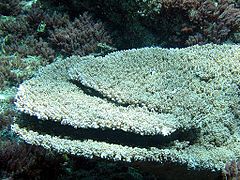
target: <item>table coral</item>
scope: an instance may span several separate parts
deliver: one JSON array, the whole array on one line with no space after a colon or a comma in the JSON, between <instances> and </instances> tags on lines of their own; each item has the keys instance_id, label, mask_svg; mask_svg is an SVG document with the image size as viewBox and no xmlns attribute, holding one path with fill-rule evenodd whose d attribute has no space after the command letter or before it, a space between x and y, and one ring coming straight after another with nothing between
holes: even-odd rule
<instances>
[{"instance_id":1,"label":"table coral","mask_svg":"<svg viewBox=\"0 0 240 180\"><path fill-rule=\"evenodd\" d=\"M25 115L12 126L12 130L28 143L42 146L46 148L90 158L99 157L107 159L129 161L149 161L164 162L168 161L185 164L189 167L216 170L224 168L225 163L238 158L240 153L239 148L240 143L239 126L239 103L240 49L239 45L218 45L209 44L202 46L197 45L189 48L179 49L146 48L115 52L103 57L86 56L86 57L73 56L64 60L59 60L44 68L33 78L20 85L16 98L16 107Z\"/></svg>"}]
</instances>

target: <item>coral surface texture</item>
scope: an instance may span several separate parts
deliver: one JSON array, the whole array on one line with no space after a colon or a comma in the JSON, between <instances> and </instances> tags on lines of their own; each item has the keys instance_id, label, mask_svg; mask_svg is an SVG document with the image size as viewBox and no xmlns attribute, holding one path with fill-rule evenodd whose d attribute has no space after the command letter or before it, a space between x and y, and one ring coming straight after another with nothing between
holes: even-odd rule
<instances>
[{"instance_id":1,"label":"coral surface texture","mask_svg":"<svg viewBox=\"0 0 240 180\"><path fill-rule=\"evenodd\" d=\"M12 125L12 130L29 144L40 145L48 149L54 149L59 152L83 156L89 158L98 157L106 159L128 161L150 161L163 163L168 161L180 164L184 164L191 168L218 170L225 168L226 162L240 158L240 117L239 98L240 70L240 45L221 45L207 44L201 46L197 45L181 49L167 49L155 47L118 51L104 56L72 56L68 58L58 60L42 69L31 79L21 84L16 95L16 107L23 115L21 119Z\"/></svg>"}]
</instances>

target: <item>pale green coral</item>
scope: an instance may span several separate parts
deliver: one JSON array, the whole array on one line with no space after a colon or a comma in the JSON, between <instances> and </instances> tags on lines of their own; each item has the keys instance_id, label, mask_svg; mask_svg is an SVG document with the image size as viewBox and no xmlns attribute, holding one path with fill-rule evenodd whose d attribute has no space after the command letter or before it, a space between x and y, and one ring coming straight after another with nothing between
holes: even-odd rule
<instances>
[{"instance_id":1,"label":"pale green coral","mask_svg":"<svg viewBox=\"0 0 240 180\"><path fill-rule=\"evenodd\" d=\"M238 46L222 45L224 46L209 45L204 46L196 46L184 49L175 49L147 48L113 53L107 57L97 58L93 61L81 61L70 69L69 73L72 79L78 80L84 85L92 88L98 91L105 96L119 103L132 104L144 106L153 111L172 114L179 119L180 123L183 127L192 126L196 126L201 128L207 125L212 127L210 131L211 143L218 144L225 143L231 134L232 128L236 127L236 123L238 119L232 111L237 108L239 100L238 92L240 65L239 61L240 55ZM221 122L218 128L214 123Z\"/></svg>"},{"instance_id":2,"label":"pale green coral","mask_svg":"<svg viewBox=\"0 0 240 180\"><path fill-rule=\"evenodd\" d=\"M217 45L209 44L202 46L196 46L180 49L146 48L115 52L103 57L95 57L91 56L83 57L74 56L66 59L57 61L41 70L37 76L20 85L16 98L16 105L19 110L28 114L36 116L40 119L47 119L56 121L61 125L67 124L76 128L87 128L121 130L143 135L155 135L159 134L171 136L173 132L180 130L178 138L181 138L185 131L191 130L195 138L192 142L189 137L185 141L173 140L168 144L161 147L139 147L99 141L89 139L83 140L72 140L26 129L15 124L11 128L28 143L41 145L47 148L52 148L60 152L66 152L91 158L95 156L108 159L129 161L142 160L163 162L167 160L181 164L186 164L190 167L198 168L221 169L228 160L240 158L240 152L239 147L240 143L239 102L240 66L240 45Z\"/></svg>"},{"instance_id":3,"label":"pale green coral","mask_svg":"<svg viewBox=\"0 0 240 180\"><path fill-rule=\"evenodd\" d=\"M19 110L27 112L28 114L36 116L40 119L53 119L60 122L63 124L67 124L77 128L102 128L121 129L125 131L148 135L159 134L167 135L176 130L180 125L173 115L169 114L159 114L155 112L151 112L144 108L131 106L127 107L119 107L100 98L87 95L73 83L67 81L67 73L66 69L75 64L80 60L81 61L88 59L94 60L94 56L81 57L74 57L54 63L43 70L40 75L20 85L17 95L17 101L16 105Z\"/></svg>"}]
</instances>

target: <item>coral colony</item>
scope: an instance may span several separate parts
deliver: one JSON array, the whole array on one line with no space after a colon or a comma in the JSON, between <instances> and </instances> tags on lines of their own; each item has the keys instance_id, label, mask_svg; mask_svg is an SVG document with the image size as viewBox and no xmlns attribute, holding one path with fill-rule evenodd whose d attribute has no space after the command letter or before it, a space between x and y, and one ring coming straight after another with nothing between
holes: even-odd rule
<instances>
[{"instance_id":1,"label":"coral colony","mask_svg":"<svg viewBox=\"0 0 240 180\"><path fill-rule=\"evenodd\" d=\"M28 143L42 146L48 149L52 148L58 151L84 156L89 158L98 157L115 160L132 161L157 161L162 162L166 160L186 164L190 167L199 168L214 168L219 169L224 166L224 162L237 158L240 153L239 149L238 122L238 89L240 66L238 59L240 58L240 47L236 45L209 45L195 46L183 49L146 48L116 52L102 57L85 56L85 57L73 56L64 60L59 60L43 69L33 78L20 85L16 98L17 109L26 114L32 115L28 123L28 116L19 124L12 124L12 130ZM57 132L65 129L61 126L67 126L69 133L63 133L70 137L66 139ZM55 132L50 132L48 121L54 121ZM39 131L44 124L47 125L43 132ZM148 143L134 142L147 139ZM110 139L119 134L119 140ZM128 138L127 143L121 136ZM93 133L93 139L88 135ZM173 137L178 133L178 139ZM37 123L41 119L41 126ZM186 138L190 133L192 137L187 138ZM80 140L76 138L77 133ZM162 139L157 142L157 138Z\"/></svg>"},{"instance_id":2,"label":"coral colony","mask_svg":"<svg viewBox=\"0 0 240 180\"><path fill-rule=\"evenodd\" d=\"M1 0L0 5L0 179L79 179L83 178L116 179L177 179L240 179L240 101L239 97L240 77L240 0L130 0L115 1L111 0L80 1L74 0Z\"/></svg>"}]
</instances>

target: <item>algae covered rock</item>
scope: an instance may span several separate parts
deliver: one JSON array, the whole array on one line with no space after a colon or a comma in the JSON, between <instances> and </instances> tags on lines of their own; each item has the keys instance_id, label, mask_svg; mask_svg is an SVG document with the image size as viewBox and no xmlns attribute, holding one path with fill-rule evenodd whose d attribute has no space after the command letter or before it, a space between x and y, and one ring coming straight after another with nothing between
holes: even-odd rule
<instances>
[{"instance_id":1,"label":"algae covered rock","mask_svg":"<svg viewBox=\"0 0 240 180\"><path fill-rule=\"evenodd\" d=\"M221 169L228 160L240 158L239 107L240 59L240 45L218 45L208 44L203 46L194 46L182 49L144 48L115 52L103 57L88 56L84 57L73 56L64 60L59 60L44 68L34 77L20 85L16 98L16 105L19 111L23 112L22 120L16 121L12 128L18 135L28 143L42 146L46 148L52 148L58 151L84 156L89 158L98 157L115 160L136 161L176 162L180 164L185 164L189 167L208 169Z\"/></svg>"}]
</instances>

